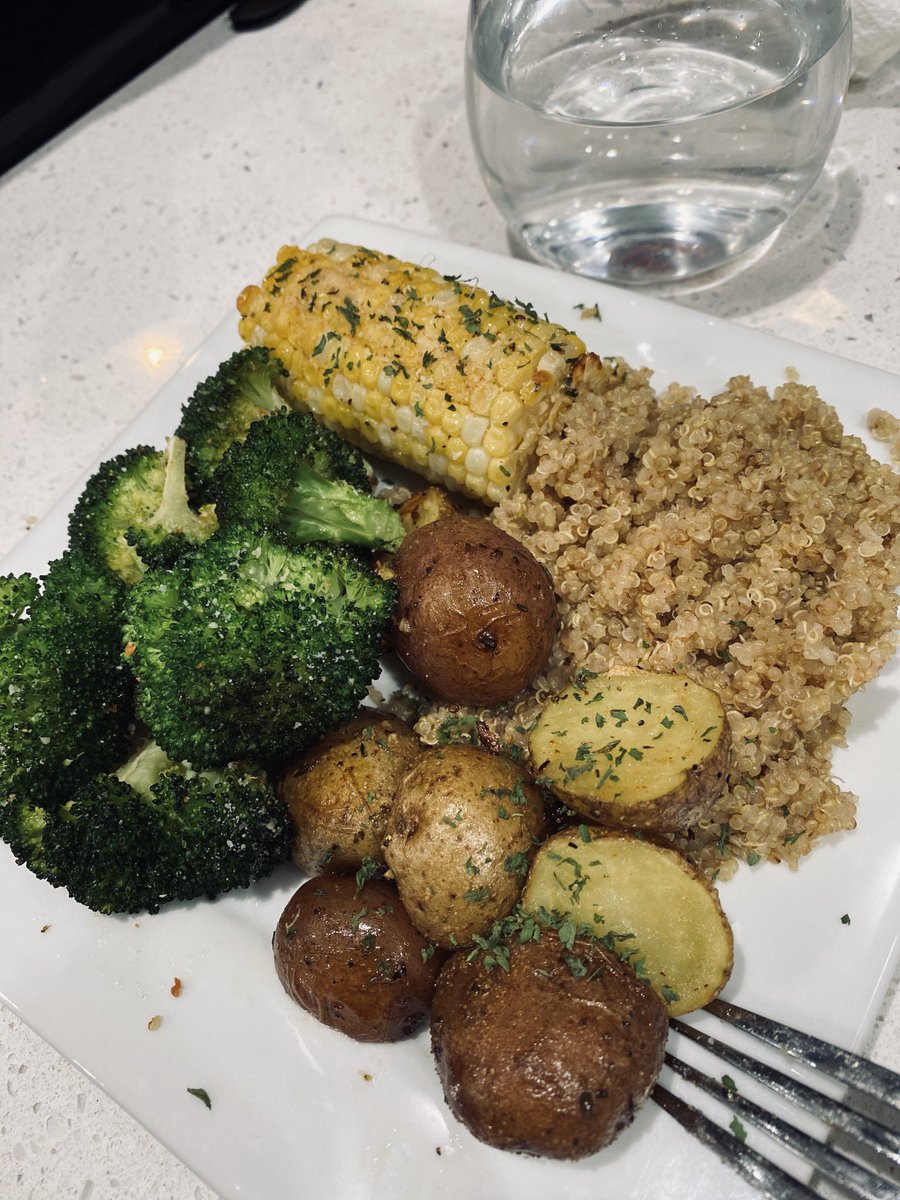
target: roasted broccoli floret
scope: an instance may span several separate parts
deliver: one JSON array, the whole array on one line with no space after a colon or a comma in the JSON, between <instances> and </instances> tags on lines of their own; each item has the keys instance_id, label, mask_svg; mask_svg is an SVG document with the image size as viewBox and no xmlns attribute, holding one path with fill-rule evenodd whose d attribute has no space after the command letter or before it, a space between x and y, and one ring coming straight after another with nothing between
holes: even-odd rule
<instances>
[{"instance_id":1,"label":"roasted broccoli floret","mask_svg":"<svg viewBox=\"0 0 900 1200\"><path fill-rule=\"evenodd\" d=\"M288 814L265 773L244 764L231 764L218 771L195 772L185 763L173 763L152 743L142 747L119 771L97 776L52 810L23 809L19 812L21 857L34 873L65 889L79 902L102 913L156 911L167 902L207 897L250 885L288 858L291 832Z\"/></svg>"},{"instance_id":2,"label":"roasted broccoli floret","mask_svg":"<svg viewBox=\"0 0 900 1200\"><path fill-rule=\"evenodd\" d=\"M405 529L397 512L386 501L372 495L368 469L361 453L307 413L287 411L252 425L244 441L229 448L213 479L212 492L221 524L241 524L258 531L265 530L291 545L314 541L395 550L403 539Z\"/></svg>"},{"instance_id":3,"label":"roasted broccoli floret","mask_svg":"<svg viewBox=\"0 0 900 1200\"><path fill-rule=\"evenodd\" d=\"M215 373L200 383L182 409L181 420L176 434L187 442L187 474L189 493L197 500L209 500L212 476L229 446L244 439L252 424L261 418L285 408L288 404L278 389L278 382L288 374L281 362L265 347L244 347L222 363Z\"/></svg>"},{"instance_id":4,"label":"roasted broccoli floret","mask_svg":"<svg viewBox=\"0 0 900 1200\"><path fill-rule=\"evenodd\" d=\"M191 556L167 570L150 571L126 596L125 653L138 679L137 713L170 757L208 768L236 758L271 764L280 762L353 715L379 669L378 656L396 592L353 552L320 544L289 547L239 526L225 527Z\"/></svg>"},{"instance_id":5,"label":"roasted broccoli floret","mask_svg":"<svg viewBox=\"0 0 900 1200\"><path fill-rule=\"evenodd\" d=\"M136 584L149 566L169 565L183 552L200 544L214 533L218 524L211 504L195 511L188 502L185 480L185 443L178 437L168 439L164 452L148 446L137 446L103 463L89 479L69 518L69 546L91 555L128 584Z\"/></svg>"},{"instance_id":6,"label":"roasted broccoli floret","mask_svg":"<svg viewBox=\"0 0 900 1200\"><path fill-rule=\"evenodd\" d=\"M77 551L69 551L52 563L40 582L27 576L3 583L5 621L0 632L0 834L19 855L27 854L32 824L20 820L21 813L52 805L99 771L104 771L120 760L131 733L134 681L121 656L122 602L125 586Z\"/></svg>"},{"instance_id":7,"label":"roasted broccoli floret","mask_svg":"<svg viewBox=\"0 0 900 1200\"><path fill-rule=\"evenodd\" d=\"M29 574L0 576L0 640L14 632L29 607L40 591L38 580Z\"/></svg>"}]
</instances>

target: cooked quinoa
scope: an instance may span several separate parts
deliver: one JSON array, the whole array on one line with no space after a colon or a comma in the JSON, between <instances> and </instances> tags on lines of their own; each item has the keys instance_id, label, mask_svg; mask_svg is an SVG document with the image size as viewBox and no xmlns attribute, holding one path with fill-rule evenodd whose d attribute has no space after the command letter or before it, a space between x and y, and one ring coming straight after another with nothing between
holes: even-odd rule
<instances>
[{"instance_id":1,"label":"cooked quinoa","mask_svg":"<svg viewBox=\"0 0 900 1200\"><path fill-rule=\"evenodd\" d=\"M738 376L709 401L678 385L656 394L648 371L590 355L580 363L566 399L540 440L533 469L520 490L493 510L493 521L524 543L551 572L560 602L561 633L547 669L512 709L483 715L490 729L511 747L525 747L525 731L545 695L564 690L579 667L602 672L616 663L685 673L721 693L736 747L725 791L707 820L678 838L678 847L711 874L730 875L739 859L797 862L822 835L854 827L855 797L832 778L831 755L850 725L846 699L878 674L895 649L898 626L896 586L900 580L900 474L871 458L860 439L845 434L836 413L809 387L790 381L771 393ZM433 709L420 722L420 733L433 740L442 725L470 732L475 714Z\"/></svg>"}]
</instances>

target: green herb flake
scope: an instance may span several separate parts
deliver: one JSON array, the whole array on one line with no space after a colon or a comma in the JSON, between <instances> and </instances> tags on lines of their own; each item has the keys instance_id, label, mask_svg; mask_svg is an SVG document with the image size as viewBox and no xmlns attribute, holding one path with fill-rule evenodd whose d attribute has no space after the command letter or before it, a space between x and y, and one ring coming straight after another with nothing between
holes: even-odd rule
<instances>
[{"instance_id":1,"label":"green herb flake","mask_svg":"<svg viewBox=\"0 0 900 1200\"><path fill-rule=\"evenodd\" d=\"M529 856L527 852L521 851L509 854L504 861L504 870L511 875L518 875L524 878L527 875L529 866Z\"/></svg>"},{"instance_id":2,"label":"green herb flake","mask_svg":"<svg viewBox=\"0 0 900 1200\"><path fill-rule=\"evenodd\" d=\"M565 768L564 773L564 782L571 782L592 769L594 765L593 761L582 764L572 765Z\"/></svg>"},{"instance_id":3,"label":"green herb flake","mask_svg":"<svg viewBox=\"0 0 900 1200\"><path fill-rule=\"evenodd\" d=\"M521 780L517 780L510 793L510 798L514 806L525 807L528 803L528 799L524 791Z\"/></svg>"},{"instance_id":4,"label":"green herb flake","mask_svg":"<svg viewBox=\"0 0 900 1200\"><path fill-rule=\"evenodd\" d=\"M587 967L581 957L571 954L566 956L565 960L574 978L577 979L583 978L587 973Z\"/></svg>"},{"instance_id":5,"label":"green herb flake","mask_svg":"<svg viewBox=\"0 0 900 1200\"><path fill-rule=\"evenodd\" d=\"M362 860L361 864L355 875L357 892L359 892L369 880L378 876L383 872L383 866L370 856L365 856Z\"/></svg>"},{"instance_id":6,"label":"green herb flake","mask_svg":"<svg viewBox=\"0 0 900 1200\"><path fill-rule=\"evenodd\" d=\"M207 1091L203 1088L195 1088L189 1087L185 1090L190 1094L201 1100L207 1109L211 1109L211 1101Z\"/></svg>"},{"instance_id":7,"label":"green herb flake","mask_svg":"<svg viewBox=\"0 0 900 1200\"><path fill-rule=\"evenodd\" d=\"M337 305L336 309L347 321L351 329L351 333L355 333L360 323L360 315L359 310L353 300L347 295L342 305Z\"/></svg>"},{"instance_id":8,"label":"green herb flake","mask_svg":"<svg viewBox=\"0 0 900 1200\"><path fill-rule=\"evenodd\" d=\"M729 1128L737 1139L742 1142L746 1140L746 1129L737 1117L735 1116L731 1122Z\"/></svg>"},{"instance_id":9,"label":"green herb flake","mask_svg":"<svg viewBox=\"0 0 900 1200\"><path fill-rule=\"evenodd\" d=\"M850 915L846 913L841 916L840 920L843 925L851 925L851 920Z\"/></svg>"},{"instance_id":10,"label":"green herb flake","mask_svg":"<svg viewBox=\"0 0 900 1200\"><path fill-rule=\"evenodd\" d=\"M730 825L726 820L722 826L718 843L718 852L723 856L728 853L728 845L730 838Z\"/></svg>"},{"instance_id":11,"label":"green herb flake","mask_svg":"<svg viewBox=\"0 0 900 1200\"><path fill-rule=\"evenodd\" d=\"M566 949L571 950L577 935L577 927L575 922L570 918L566 918L560 923L557 933L560 942Z\"/></svg>"}]
</instances>

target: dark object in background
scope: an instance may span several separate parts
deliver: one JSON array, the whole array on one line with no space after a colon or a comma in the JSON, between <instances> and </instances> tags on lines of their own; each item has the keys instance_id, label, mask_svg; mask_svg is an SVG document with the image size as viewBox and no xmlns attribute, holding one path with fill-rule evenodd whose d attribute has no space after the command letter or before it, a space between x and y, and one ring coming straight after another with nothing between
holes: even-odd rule
<instances>
[{"instance_id":1,"label":"dark object in background","mask_svg":"<svg viewBox=\"0 0 900 1200\"><path fill-rule=\"evenodd\" d=\"M234 30L258 29L297 7L300 0L244 0L233 5L229 0L90 0L54 6L50 13L46 6L21 0L4 6L0 40L0 171L1 175L229 8Z\"/></svg>"}]
</instances>

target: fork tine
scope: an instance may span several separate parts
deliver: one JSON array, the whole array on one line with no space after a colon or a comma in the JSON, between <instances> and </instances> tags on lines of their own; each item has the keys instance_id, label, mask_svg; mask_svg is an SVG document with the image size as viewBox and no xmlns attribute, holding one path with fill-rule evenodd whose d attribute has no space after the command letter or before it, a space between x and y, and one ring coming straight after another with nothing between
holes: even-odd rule
<instances>
[{"instance_id":1,"label":"fork tine","mask_svg":"<svg viewBox=\"0 0 900 1200\"><path fill-rule=\"evenodd\" d=\"M838 1151L764 1109L750 1099L667 1053L665 1057L667 1064L683 1078L723 1102L750 1122L794 1151L819 1170L841 1184L860 1200L896 1200L898 1192L893 1184L847 1158Z\"/></svg>"},{"instance_id":2,"label":"fork tine","mask_svg":"<svg viewBox=\"0 0 900 1200\"><path fill-rule=\"evenodd\" d=\"M869 1060L730 1002L715 999L706 1006L707 1010L735 1027L744 1031L849 1085L867 1096L900 1111L900 1080L895 1073Z\"/></svg>"},{"instance_id":3,"label":"fork tine","mask_svg":"<svg viewBox=\"0 0 900 1200\"><path fill-rule=\"evenodd\" d=\"M729 1132L723 1129L698 1110L657 1083L651 1093L652 1099L700 1141L716 1152L720 1158L772 1200L822 1200L813 1191L785 1172Z\"/></svg>"},{"instance_id":4,"label":"fork tine","mask_svg":"<svg viewBox=\"0 0 900 1200\"><path fill-rule=\"evenodd\" d=\"M900 1166L900 1138L893 1131L801 1082L693 1027L677 1020L672 1020L669 1027L710 1050L720 1058L769 1087L780 1095L800 1105L819 1119L845 1132L894 1164Z\"/></svg>"}]
</instances>

